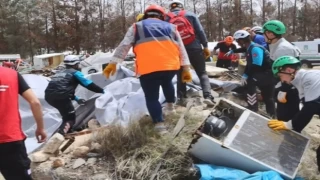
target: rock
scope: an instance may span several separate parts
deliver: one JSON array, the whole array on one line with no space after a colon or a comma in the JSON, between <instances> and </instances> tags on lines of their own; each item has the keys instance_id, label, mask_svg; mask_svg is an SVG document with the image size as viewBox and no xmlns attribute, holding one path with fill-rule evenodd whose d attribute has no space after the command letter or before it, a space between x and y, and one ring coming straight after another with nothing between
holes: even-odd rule
<instances>
[{"instance_id":1,"label":"rock","mask_svg":"<svg viewBox=\"0 0 320 180\"><path fill-rule=\"evenodd\" d=\"M78 147L82 146L86 146L90 145L92 136L92 134L84 134L86 135L77 136L76 135L75 140L64 152L64 154L67 154L73 151Z\"/></svg>"},{"instance_id":2,"label":"rock","mask_svg":"<svg viewBox=\"0 0 320 180\"><path fill-rule=\"evenodd\" d=\"M97 162L97 158L90 158L87 160L87 164L88 166L92 166Z\"/></svg>"},{"instance_id":3,"label":"rock","mask_svg":"<svg viewBox=\"0 0 320 180\"><path fill-rule=\"evenodd\" d=\"M29 158L32 162L39 163L47 161L47 160L54 155L46 153L43 152L43 151L40 151L36 152L30 155Z\"/></svg>"},{"instance_id":4,"label":"rock","mask_svg":"<svg viewBox=\"0 0 320 180\"><path fill-rule=\"evenodd\" d=\"M79 146L81 147L77 147L73 152L73 156L76 157L84 157L89 153L90 149L89 147L85 146Z\"/></svg>"},{"instance_id":5,"label":"rock","mask_svg":"<svg viewBox=\"0 0 320 180\"><path fill-rule=\"evenodd\" d=\"M58 133L55 133L44 146L43 149L42 147L43 152L53 154L57 152L60 146L61 146L65 139L64 136Z\"/></svg>"},{"instance_id":6,"label":"rock","mask_svg":"<svg viewBox=\"0 0 320 180\"><path fill-rule=\"evenodd\" d=\"M59 159L54 160L52 164L52 167L55 168L61 167L65 165L65 161L63 159L57 158Z\"/></svg>"},{"instance_id":7,"label":"rock","mask_svg":"<svg viewBox=\"0 0 320 180\"><path fill-rule=\"evenodd\" d=\"M74 163L72 168L75 169L85 164L86 162L84 159L80 158L78 158Z\"/></svg>"},{"instance_id":8,"label":"rock","mask_svg":"<svg viewBox=\"0 0 320 180\"><path fill-rule=\"evenodd\" d=\"M102 146L98 143L91 143L91 147L90 152L100 152L100 150Z\"/></svg>"},{"instance_id":9,"label":"rock","mask_svg":"<svg viewBox=\"0 0 320 180\"><path fill-rule=\"evenodd\" d=\"M108 174L96 174L89 179L91 180L111 180L111 178L109 178Z\"/></svg>"},{"instance_id":10,"label":"rock","mask_svg":"<svg viewBox=\"0 0 320 180\"><path fill-rule=\"evenodd\" d=\"M91 119L88 123L88 128L89 130L93 130L99 128L100 126L99 122L95 119Z\"/></svg>"},{"instance_id":11,"label":"rock","mask_svg":"<svg viewBox=\"0 0 320 180\"><path fill-rule=\"evenodd\" d=\"M89 153L88 152L87 157L91 158L95 157L95 158L103 156L101 154L97 153Z\"/></svg>"}]
</instances>

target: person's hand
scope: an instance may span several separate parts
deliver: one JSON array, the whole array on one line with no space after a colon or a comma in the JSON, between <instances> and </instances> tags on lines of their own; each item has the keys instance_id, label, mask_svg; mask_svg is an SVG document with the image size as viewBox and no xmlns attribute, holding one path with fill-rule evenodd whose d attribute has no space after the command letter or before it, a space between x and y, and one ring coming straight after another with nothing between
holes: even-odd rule
<instances>
[{"instance_id":1,"label":"person's hand","mask_svg":"<svg viewBox=\"0 0 320 180\"><path fill-rule=\"evenodd\" d=\"M106 76L107 80L110 76L111 75L109 74L114 75L116 71L116 64L114 63L109 63L107 67L104 69L103 74Z\"/></svg>"},{"instance_id":2,"label":"person's hand","mask_svg":"<svg viewBox=\"0 0 320 180\"><path fill-rule=\"evenodd\" d=\"M46 141L47 135L42 127L42 129L37 128L35 132L35 135L37 139L38 143L42 143Z\"/></svg>"},{"instance_id":3,"label":"person's hand","mask_svg":"<svg viewBox=\"0 0 320 180\"><path fill-rule=\"evenodd\" d=\"M83 105L85 105L86 100L82 99L78 99L77 102L78 104L82 106Z\"/></svg>"},{"instance_id":4,"label":"person's hand","mask_svg":"<svg viewBox=\"0 0 320 180\"><path fill-rule=\"evenodd\" d=\"M206 59L210 57L210 50L208 48L204 48L203 51L205 56L205 60Z\"/></svg>"},{"instance_id":5,"label":"person's hand","mask_svg":"<svg viewBox=\"0 0 320 180\"><path fill-rule=\"evenodd\" d=\"M287 102L286 95L288 93L280 91L279 92L277 96L278 101L281 103L286 103Z\"/></svg>"},{"instance_id":6,"label":"person's hand","mask_svg":"<svg viewBox=\"0 0 320 180\"><path fill-rule=\"evenodd\" d=\"M229 56L234 53L233 50L231 50L227 52L224 56Z\"/></svg>"},{"instance_id":7,"label":"person's hand","mask_svg":"<svg viewBox=\"0 0 320 180\"><path fill-rule=\"evenodd\" d=\"M247 84L247 79L248 77L244 75L243 75L241 79L241 85L244 86Z\"/></svg>"},{"instance_id":8,"label":"person's hand","mask_svg":"<svg viewBox=\"0 0 320 180\"><path fill-rule=\"evenodd\" d=\"M292 126L291 121L286 122L273 119L268 122L268 127L274 130L287 130L292 129Z\"/></svg>"},{"instance_id":9,"label":"person's hand","mask_svg":"<svg viewBox=\"0 0 320 180\"><path fill-rule=\"evenodd\" d=\"M193 81L192 80L192 76L189 69L184 69L182 72L181 79L182 77L182 82L185 83Z\"/></svg>"}]
</instances>

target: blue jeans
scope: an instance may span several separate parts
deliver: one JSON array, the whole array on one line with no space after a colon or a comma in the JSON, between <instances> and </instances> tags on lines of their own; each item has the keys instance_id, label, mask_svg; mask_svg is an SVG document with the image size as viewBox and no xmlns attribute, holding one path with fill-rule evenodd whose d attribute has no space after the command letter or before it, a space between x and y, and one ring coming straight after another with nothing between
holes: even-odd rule
<instances>
[{"instance_id":1,"label":"blue jeans","mask_svg":"<svg viewBox=\"0 0 320 180\"><path fill-rule=\"evenodd\" d=\"M154 123L156 123L163 122L162 109L161 105L159 101L159 93L160 87L161 85L167 103L174 103L175 101L175 96L174 87L172 81L173 77L176 75L177 71L159 71L140 76L140 83L145 95L146 103L146 105Z\"/></svg>"}]
</instances>

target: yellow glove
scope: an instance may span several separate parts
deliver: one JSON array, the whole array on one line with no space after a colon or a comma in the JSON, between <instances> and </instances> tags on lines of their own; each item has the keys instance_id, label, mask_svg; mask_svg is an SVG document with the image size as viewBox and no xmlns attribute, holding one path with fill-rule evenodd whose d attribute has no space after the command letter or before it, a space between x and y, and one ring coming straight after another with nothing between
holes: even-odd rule
<instances>
[{"instance_id":1,"label":"yellow glove","mask_svg":"<svg viewBox=\"0 0 320 180\"><path fill-rule=\"evenodd\" d=\"M269 128L273 129L274 130L287 130L292 129L291 121L286 122L272 119L272 121L271 119L268 123Z\"/></svg>"},{"instance_id":2,"label":"yellow glove","mask_svg":"<svg viewBox=\"0 0 320 180\"><path fill-rule=\"evenodd\" d=\"M205 60L206 59L210 57L210 52L208 48L204 48L203 51L205 56Z\"/></svg>"},{"instance_id":3,"label":"yellow glove","mask_svg":"<svg viewBox=\"0 0 320 180\"><path fill-rule=\"evenodd\" d=\"M279 92L277 96L278 101L281 103L286 103L287 102L286 98L286 94L288 93L280 91Z\"/></svg>"},{"instance_id":4,"label":"yellow glove","mask_svg":"<svg viewBox=\"0 0 320 180\"><path fill-rule=\"evenodd\" d=\"M114 75L116 71L116 64L109 63L107 67L104 69L103 74L106 76L107 80L110 76L111 75L109 74Z\"/></svg>"},{"instance_id":5,"label":"yellow glove","mask_svg":"<svg viewBox=\"0 0 320 180\"><path fill-rule=\"evenodd\" d=\"M192 81L192 77L190 71L191 70L183 70L182 73L182 82L184 83L191 82Z\"/></svg>"}]
</instances>

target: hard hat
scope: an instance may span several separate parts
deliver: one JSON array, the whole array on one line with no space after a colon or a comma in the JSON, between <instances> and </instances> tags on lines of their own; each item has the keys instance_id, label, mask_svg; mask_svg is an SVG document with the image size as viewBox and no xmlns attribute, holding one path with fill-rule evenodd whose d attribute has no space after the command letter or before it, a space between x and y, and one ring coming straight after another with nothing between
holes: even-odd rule
<instances>
[{"instance_id":1,"label":"hard hat","mask_svg":"<svg viewBox=\"0 0 320 180\"><path fill-rule=\"evenodd\" d=\"M235 32L233 36L234 39L236 40L246 38L251 35L249 33L249 32L245 30L239 30Z\"/></svg>"},{"instance_id":2,"label":"hard hat","mask_svg":"<svg viewBox=\"0 0 320 180\"><path fill-rule=\"evenodd\" d=\"M275 76L277 76L277 74L281 71L284 66L289 65L297 65L297 67L300 67L301 66L301 62L296 58L291 56L282 56L280 57L274 61L273 65L272 66L272 71Z\"/></svg>"},{"instance_id":3,"label":"hard hat","mask_svg":"<svg viewBox=\"0 0 320 180\"><path fill-rule=\"evenodd\" d=\"M256 33L264 33L262 31L262 27L260 26L253 26L255 27L251 28L251 32L252 31Z\"/></svg>"},{"instance_id":4,"label":"hard hat","mask_svg":"<svg viewBox=\"0 0 320 180\"><path fill-rule=\"evenodd\" d=\"M203 128L203 132L211 136L217 137L221 137L227 130L228 128L225 120L222 119L215 116L209 116L205 121Z\"/></svg>"},{"instance_id":5,"label":"hard hat","mask_svg":"<svg viewBox=\"0 0 320 180\"><path fill-rule=\"evenodd\" d=\"M137 22L143 19L144 14L142 13L141 13L136 16L136 20Z\"/></svg>"},{"instance_id":6,"label":"hard hat","mask_svg":"<svg viewBox=\"0 0 320 180\"><path fill-rule=\"evenodd\" d=\"M281 35L286 33L286 28L284 24L280 21L276 20L271 20L267 22L263 25L263 32L268 31L275 33L273 34Z\"/></svg>"},{"instance_id":7,"label":"hard hat","mask_svg":"<svg viewBox=\"0 0 320 180\"><path fill-rule=\"evenodd\" d=\"M149 15L156 15L154 14L158 15L163 16L165 15L165 11L164 8L158 5L151 5L145 10L144 14Z\"/></svg>"},{"instance_id":8,"label":"hard hat","mask_svg":"<svg viewBox=\"0 0 320 180\"><path fill-rule=\"evenodd\" d=\"M183 4L180 0L173 0L169 2L169 9L173 9L178 7L179 8L183 8L184 5Z\"/></svg>"},{"instance_id":9,"label":"hard hat","mask_svg":"<svg viewBox=\"0 0 320 180\"><path fill-rule=\"evenodd\" d=\"M228 36L223 40L228 44L234 43L233 42L234 40L232 36Z\"/></svg>"},{"instance_id":10,"label":"hard hat","mask_svg":"<svg viewBox=\"0 0 320 180\"><path fill-rule=\"evenodd\" d=\"M80 63L80 58L76 55L67 55L64 59L64 64L67 65L71 65L69 66L75 65L79 63Z\"/></svg>"}]
</instances>

